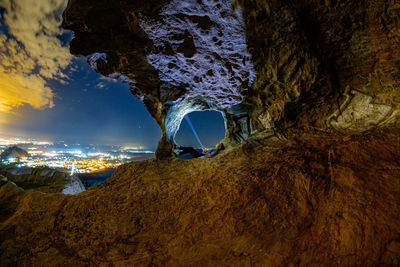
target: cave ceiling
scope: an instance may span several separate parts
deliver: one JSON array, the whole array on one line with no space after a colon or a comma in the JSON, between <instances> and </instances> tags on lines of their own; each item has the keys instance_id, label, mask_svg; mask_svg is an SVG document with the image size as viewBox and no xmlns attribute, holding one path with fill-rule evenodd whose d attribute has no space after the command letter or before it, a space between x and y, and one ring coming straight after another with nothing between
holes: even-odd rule
<instances>
[{"instance_id":1,"label":"cave ceiling","mask_svg":"<svg viewBox=\"0 0 400 267\"><path fill-rule=\"evenodd\" d=\"M227 130L225 142L233 145L264 131L282 132L290 128L310 129L339 134L357 134L375 130L395 131L399 130L400 90L400 26L400 4L395 1L330 1L220 0L99 1L89 0L84 1L70 0L63 16L63 27L74 31L75 36L70 45L72 54L85 56L93 69L101 74L129 84L132 94L141 100L164 132L157 149L167 156L182 118L189 112L212 109L221 111L224 115Z\"/></svg>"}]
</instances>

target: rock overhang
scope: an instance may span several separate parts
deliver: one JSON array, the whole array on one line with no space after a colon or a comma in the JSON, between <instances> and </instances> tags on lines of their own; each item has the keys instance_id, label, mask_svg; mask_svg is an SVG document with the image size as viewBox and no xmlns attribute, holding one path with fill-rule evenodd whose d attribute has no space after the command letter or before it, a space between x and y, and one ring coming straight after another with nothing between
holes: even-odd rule
<instances>
[{"instance_id":1,"label":"rock overhang","mask_svg":"<svg viewBox=\"0 0 400 267\"><path fill-rule=\"evenodd\" d=\"M224 114L225 110L241 103L244 97L242 93L250 87L255 78L255 72L251 60L251 56L247 49L245 31L241 7L233 8L233 1L178 1L171 1L162 8L156 19L150 18L142 18L140 25L154 43L154 48L147 56L147 60L159 73L160 82L170 86L185 87L185 95L174 101L166 102L170 107L166 113L165 122L165 130L168 141L172 141L184 116L191 112L211 109L220 111Z\"/></svg>"},{"instance_id":2,"label":"rock overhang","mask_svg":"<svg viewBox=\"0 0 400 267\"><path fill-rule=\"evenodd\" d=\"M92 53L85 55L89 64L94 70L114 79L130 84L132 93L148 106L150 112L155 118L166 135L167 141L172 143L175 135L184 116L190 112L210 109L220 111L226 120L225 112L233 107L242 104L244 97L244 92L250 88L256 77L250 54L247 49L245 25L243 19L241 7L234 7L234 1L215 0L198 1L194 0L180 1L173 0L165 3L158 11L156 16L144 12L124 11L131 16L135 17L134 35L147 41L142 48L133 47L132 50L140 49L142 60L146 59L147 68L153 70L157 77L151 85L143 83L136 78L141 75L146 76L150 74L138 68L126 70L119 65L129 65L129 59L119 51L120 46L116 46L116 51L101 49ZM68 20L68 8L64 15L64 22ZM104 27L90 32L104 31ZM80 26L80 30L86 27Z\"/></svg>"},{"instance_id":3,"label":"rock overhang","mask_svg":"<svg viewBox=\"0 0 400 267\"><path fill-rule=\"evenodd\" d=\"M162 129L163 136L158 149L169 150L180 121L189 112L211 109L221 111L225 117L227 142L233 144L240 142L260 131L278 127L279 131L284 131L289 127L321 129L327 132L346 134L351 124L351 132L360 133L383 127L394 129L399 126L400 94L396 89L400 83L394 71L398 70L399 54L393 50L392 59L382 60L383 52L393 49L397 36L394 30L399 24L399 20L393 19L393 5L382 1L382 7L361 7L349 1L343 0L336 4L316 4L312 0L289 4L274 0L265 1L195 0L94 2L88 1L82 4L75 0L70 0L64 15L64 27L76 31L75 38L71 44L71 52L87 56L89 62L96 71L131 85L131 92L143 102ZM381 37L374 35L383 22L363 21L361 17L374 17L377 13L388 18L383 34L389 38L379 46L372 44ZM114 20L107 27L100 21L93 20L93 13L109 10L106 20ZM367 99L371 104L366 108L355 108L360 98ZM355 15L343 16L351 8L359 10ZM378 65L382 67L379 72L367 72ZM378 116L373 115L375 110L385 111ZM338 126L345 119L347 125ZM352 122L362 117L364 121ZM346 116L353 113L361 113L354 116Z\"/></svg>"}]
</instances>

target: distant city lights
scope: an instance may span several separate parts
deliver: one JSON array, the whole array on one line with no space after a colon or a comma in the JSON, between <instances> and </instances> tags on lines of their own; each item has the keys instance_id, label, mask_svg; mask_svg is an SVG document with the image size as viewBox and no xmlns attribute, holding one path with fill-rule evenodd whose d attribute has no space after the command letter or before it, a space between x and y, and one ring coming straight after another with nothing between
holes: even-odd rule
<instances>
[{"instance_id":1,"label":"distant city lights","mask_svg":"<svg viewBox=\"0 0 400 267\"><path fill-rule=\"evenodd\" d=\"M30 138L25 139L21 138L0 138L0 153L10 146L16 145L26 150L30 156L21 158L11 157L2 160L1 163L7 165L12 164L18 167L38 167L45 166L53 168L60 168L69 170L73 173L89 173L111 168L115 168L124 163L134 161L138 154L147 154L154 153L154 151L142 149L142 147L128 147L96 145L67 144L62 141L56 143L45 141L40 141Z\"/></svg>"}]
</instances>

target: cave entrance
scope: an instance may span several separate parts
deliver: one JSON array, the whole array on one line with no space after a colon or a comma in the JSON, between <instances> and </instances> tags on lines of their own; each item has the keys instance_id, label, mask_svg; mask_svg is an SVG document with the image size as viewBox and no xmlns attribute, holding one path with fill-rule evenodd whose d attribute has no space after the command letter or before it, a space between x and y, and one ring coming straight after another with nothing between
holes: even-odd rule
<instances>
[{"instance_id":1,"label":"cave entrance","mask_svg":"<svg viewBox=\"0 0 400 267\"><path fill-rule=\"evenodd\" d=\"M201 154L203 148L214 148L225 136L225 121L222 113L214 110L207 110L205 111L196 111L186 114L182 120L178 130L175 136L174 141L177 147L192 147ZM190 153L185 153L189 155L178 156L181 158L193 158L194 156Z\"/></svg>"}]
</instances>

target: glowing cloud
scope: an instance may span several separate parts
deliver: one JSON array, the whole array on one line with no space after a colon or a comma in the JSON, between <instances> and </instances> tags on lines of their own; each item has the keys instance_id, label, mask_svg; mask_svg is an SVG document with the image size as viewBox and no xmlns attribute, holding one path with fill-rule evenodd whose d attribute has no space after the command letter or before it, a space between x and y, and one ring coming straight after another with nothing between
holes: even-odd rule
<instances>
[{"instance_id":1,"label":"glowing cloud","mask_svg":"<svg viewBox=\"0 0 400 267\"><path fill-rule=\"evenodd\" d=\"M7 0L0 0L0 7L6 10L3 17L5 24L8 29L8 33L0 35L0 112L10 112L12 108L24 104L28 104L37 109L54 106L53 99L54 95L51 89L46 85L47 79L57 80L61 82L65 82L66 76L62 71L69 65L72 59L67 46L64 46L58 37L62 35L63 31L60 26L61 22L61 14L68 0L21 0L17 1Z\"/></svg>"}]
</instances>

